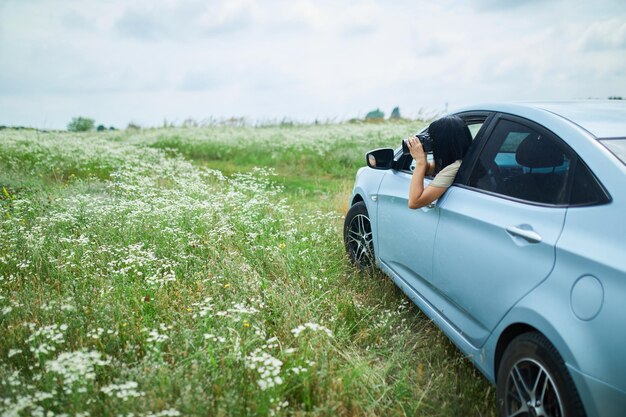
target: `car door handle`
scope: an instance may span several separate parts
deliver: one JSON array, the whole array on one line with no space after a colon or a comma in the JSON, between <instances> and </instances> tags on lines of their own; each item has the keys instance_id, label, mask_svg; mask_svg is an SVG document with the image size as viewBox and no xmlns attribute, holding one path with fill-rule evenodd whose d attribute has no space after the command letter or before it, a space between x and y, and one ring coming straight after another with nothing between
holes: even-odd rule
<instances>
[{"instance_id":1,"label":"car door handle","mask_svg":"<svg viewBox=\"0 0 626 417\"><path fill-rule=\"evenodd\" d=\"M532 243L538 243L542 241L542 236L532 230L527 230L517 226L510 226L505 229L509 234L521 237Z\"/></svg>"}]
</instances>

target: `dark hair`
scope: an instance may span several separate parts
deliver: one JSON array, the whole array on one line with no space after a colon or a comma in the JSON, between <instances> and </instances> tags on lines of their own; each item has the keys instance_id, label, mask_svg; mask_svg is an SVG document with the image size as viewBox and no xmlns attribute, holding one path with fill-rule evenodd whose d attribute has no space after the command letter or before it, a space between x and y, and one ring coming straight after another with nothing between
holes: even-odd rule
<instances>
[{"instance_id":1,"label":"dark hair","mask_svg":"<svg viewBox=\"0 0 626 417\"><path fill-rule=\"evenodd\" d=\"M445 116L431 123L428 129L429 134L433 141L433 156L435 163L435 173L437 173L447 166L458 160L463 158L466 154L472 142L472 137L468 127L460 117L456 116Z\"/></svg>"}]
</instances>

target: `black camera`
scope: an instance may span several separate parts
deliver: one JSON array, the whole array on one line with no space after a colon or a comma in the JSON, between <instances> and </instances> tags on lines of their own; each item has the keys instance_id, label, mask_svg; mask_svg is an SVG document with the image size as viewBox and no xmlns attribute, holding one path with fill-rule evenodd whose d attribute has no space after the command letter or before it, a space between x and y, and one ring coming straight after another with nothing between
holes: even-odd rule
<instances>
[{"instance_id":1,"label":"black camera","mask_svg":"<svg viewBox=\"0 0 626 417\"><path fill-rule=\"evenodd\" d=\"M417 134L416 136L420 141L422 145L424 152L428 153L432 152L432 143L433 145L432 139L428 133L420 133L422 134ZM410 154L410 152L407 145L406 140L402 140L402 150L403 154Z\"/></svg>"}]
</instances>

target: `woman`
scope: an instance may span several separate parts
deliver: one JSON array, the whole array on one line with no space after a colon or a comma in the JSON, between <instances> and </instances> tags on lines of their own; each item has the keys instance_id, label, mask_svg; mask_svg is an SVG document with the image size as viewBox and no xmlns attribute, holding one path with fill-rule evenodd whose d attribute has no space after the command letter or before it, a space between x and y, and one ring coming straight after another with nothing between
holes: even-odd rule
<instances>
[{"instance_id":1,"label":"woman","mask_svg":"<svg viewBox=\"0 0 626 417\"><path fill-rule=\"evenodd\" d=\"M426 155L418 138L407 138L407 145L415 162L415 166L410 184L408 205L410 209L416 209L427 205L441 197L448 187L452 184L460 166L463 158L466 154L472 141L471 135L468 128L462 119L457 116L446 116L431 123L428 129L429 134L433 142L433 155L434 161L429 163L426 159ZM424 189L424 176L435 174L434 180Z\"/></svg>"}]
</instances>

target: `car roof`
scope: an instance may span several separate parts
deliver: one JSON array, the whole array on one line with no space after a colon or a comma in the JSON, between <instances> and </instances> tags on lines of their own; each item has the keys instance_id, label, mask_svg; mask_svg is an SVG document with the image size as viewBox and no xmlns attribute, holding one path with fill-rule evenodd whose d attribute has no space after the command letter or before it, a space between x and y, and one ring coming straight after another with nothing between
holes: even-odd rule
<instances>
[{"instance_id":1,"label":"car roof","mask_svg":"<svg viewBox=\"0 0 626 417\"><path fill-rule=\"evenodd\" d=\"M502 103L494 103L465 107L457 111L482 110L496 111L524 116L531 110L551 113L561 117L581 127L597 138L626 137L626 100L578 100L574 101L532 102Z\"/></svg>"}]
</instances>

